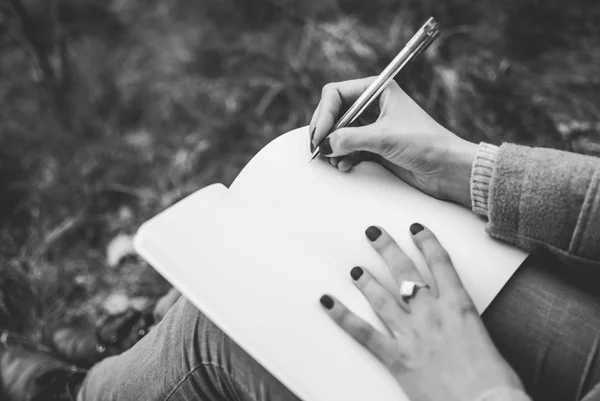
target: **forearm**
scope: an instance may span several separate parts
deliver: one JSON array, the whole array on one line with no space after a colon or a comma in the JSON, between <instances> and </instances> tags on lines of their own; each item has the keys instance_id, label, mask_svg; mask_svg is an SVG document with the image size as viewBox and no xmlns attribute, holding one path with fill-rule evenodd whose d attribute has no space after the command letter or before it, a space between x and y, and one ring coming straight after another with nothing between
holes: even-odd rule
<instances>
[{"instance_id":1,"label":"forearm","mask_svg":"<svg viewBox=\"0 0 600 401\"><path fill-rule=\"evenodd\" d=\"M499 148L484 145L479 148L474 161L471 179L471 194L474 212L487 216L489 222L486 228L490 235L530 251L540 248L547 249L571 262L591 266L600 266L600 190L600 159L549 149L534 148L505 144Z\"/></svg>"}]
</instances>

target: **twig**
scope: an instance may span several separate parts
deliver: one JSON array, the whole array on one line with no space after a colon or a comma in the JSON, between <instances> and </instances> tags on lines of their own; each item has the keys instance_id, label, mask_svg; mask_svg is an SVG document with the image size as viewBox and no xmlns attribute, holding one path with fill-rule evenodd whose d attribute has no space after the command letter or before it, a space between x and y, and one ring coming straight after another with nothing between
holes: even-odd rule
<instances>
[{"instance_id":1,"label":"twig","mask_svg":"<svg viewBox=\"0 0 600 401\"><path fill-rule=\"evenodd\" d=\"M120 184L114 183L103 187L98 191L100 192L104 190L111 190L117 192L134 196L140 198L144 200L150 200L154 199L155 200L159 199L158 195L152 192L154 191L135 188Z\"/></svg>"},{"instance_id":2,"label":"twig","mask_svg":"<svg viewBox=\"0 0 600 401\"><path fill-rule=\"evenodd\" d=\"M256 114L260 116L264 114L271 104L276 96L286 87L281 83L273 83L267 91L262 97L258 103L255 109Z\"/></svg>"},{"instance_id":3,"label":"twig","mask_svg":"<svg viewBox=\"0 0 600 401\"><path fill-rule=\"evenodd\" d=\"M49 248L53 245L63 236L69 231L79 226L82 222L84 213L80 211L77 215L69 217L63 221L49 232L42 241L40 245L33 251L32 256L32 260L38 260L46 253Z\"/></svg>"}]
</instances>

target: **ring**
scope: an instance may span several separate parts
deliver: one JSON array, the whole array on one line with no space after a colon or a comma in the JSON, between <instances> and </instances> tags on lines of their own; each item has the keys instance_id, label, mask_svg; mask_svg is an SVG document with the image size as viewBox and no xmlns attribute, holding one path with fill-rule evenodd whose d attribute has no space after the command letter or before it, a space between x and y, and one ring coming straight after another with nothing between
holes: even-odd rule
<instances>
[{"instance_id":1,"label":"ring","mask_svg":"<svg viewBox=\"0 0 600 401\"><path fill-rule=\"evenodd\" d=\"M421 288L425 288L429 289L430 287L426 283L422 282L407 281L403 281L400 286L400 294L403 300L408 303L409 300L415 297L417 293Z\"/></svg>"}]
</instances>

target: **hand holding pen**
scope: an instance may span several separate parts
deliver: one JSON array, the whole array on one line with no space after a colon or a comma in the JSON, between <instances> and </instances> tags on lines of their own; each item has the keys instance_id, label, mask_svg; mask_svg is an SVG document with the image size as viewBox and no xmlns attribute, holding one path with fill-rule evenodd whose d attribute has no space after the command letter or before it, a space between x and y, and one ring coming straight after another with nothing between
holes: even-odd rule
<instances>
[{"instance_id":1,"label":"hand holding pen","mask_svg":"<svg viewBox=\"0 0 600 401\"><path fill-rule=\"evenodd\" d=\"M431 117L400 88L392 79L380 94L378 102L359 117L364 125L333 129L338 117L345 111L344 105L354 104L378 77L372 77L329 84L324 89L320 103L312 118L310 126L311 138L311 146L314 150L318 144L322 155L327 157L332 165L344 172L363 161L377 161L407 183L436 198L453 201L470 207L470 175L473 156L478 146L460 138L439 124Z\"/></svg>"},{"instance_id":2,"label":"hand holding pen","mask_svg":"<svg viewBox=\"0 0 600 401\"><path fill-rule=\"evenodd\" d=\"M383 91L386 87L400 71L403 67L409 64L421 54L435 39L439 33L439 25L432 16L417 32L399 53L382 72L364 91L337 122L331 131L346 127L353 123L371 104ZM318 146L313 152L311 161L315 159L320 153Z\"/></svg>"}]
</instances>

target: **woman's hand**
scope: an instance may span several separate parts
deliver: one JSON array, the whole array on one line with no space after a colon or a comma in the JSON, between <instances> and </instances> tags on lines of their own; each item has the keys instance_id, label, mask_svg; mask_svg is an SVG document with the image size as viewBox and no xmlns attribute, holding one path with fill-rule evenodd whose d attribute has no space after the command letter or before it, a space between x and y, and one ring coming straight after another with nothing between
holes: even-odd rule
<instances>
[{"instance_id":1,"label":"woman's hand","mask_svg":"<svg viewBox=\"0 0 600 401\"><path fill-rule=\"evenodd\" d=\"M379 104L375 104L358 119L362 125L339 129L323 141L339 118L373 81L373 77L369 78L329 84L323 88L322 97L310 123L311 140L311 150L320 144L321 155L330 157L330 163L343 171L347 171L360 161L367 160L377 161L409 184L436 198L457 202L471 208L470 189L470 176L473 158L478 146L458 137L437 123L394 82L389 84L379 98Z\"/></svg>"},{"instance_id":2,"label":"woman's hand","mask_svg":"<svg viewBox=\"0 0 600 401\"><path fill-rule=\"evenodd\" d=\"M401 297L400 292L390 293L365 269L356 266L350 273L357 288L362 292L389 330L389 334L383 334L348 310L343 304L325 294L321 299L321 303L327 312L338 325L375 355L389 370L412 401L472 401L486 392L502 388L522 390L521 381L495 348L470 298L464 288L447 253L432 232L419 224L413 224L410 228L414 241L427 262L429 271L421 273L390 236L381 228L371 227L365 231L370 243L386 262L399 288L406 281L420 282L429 285L415 292L412 296Z\"/></svg>"}]
</instances>

